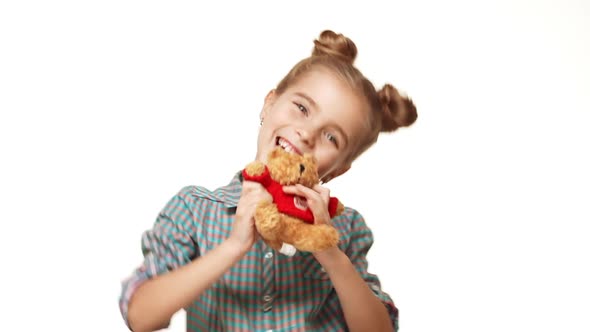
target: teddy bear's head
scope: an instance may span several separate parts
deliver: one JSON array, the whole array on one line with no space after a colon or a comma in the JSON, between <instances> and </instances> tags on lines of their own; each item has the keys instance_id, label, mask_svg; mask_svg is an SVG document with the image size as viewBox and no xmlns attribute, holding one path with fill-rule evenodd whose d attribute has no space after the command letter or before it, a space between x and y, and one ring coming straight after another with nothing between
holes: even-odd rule
<instances>
[{"instance_id":1,"label":"teddy bear's head","mask_svg":"<svg viewBox=\"0 0 590 332\"><path fill-rule=\"evenodd\" d=\"M319 182L318 172L316 162L312 156L307 154L301 155L294 153L290 153L279 147L270 152L267 159L267 164L269 171L271 177L282 185L288 185L301 184L308 187L312 187Z\"/></svg>"}]
</instances>

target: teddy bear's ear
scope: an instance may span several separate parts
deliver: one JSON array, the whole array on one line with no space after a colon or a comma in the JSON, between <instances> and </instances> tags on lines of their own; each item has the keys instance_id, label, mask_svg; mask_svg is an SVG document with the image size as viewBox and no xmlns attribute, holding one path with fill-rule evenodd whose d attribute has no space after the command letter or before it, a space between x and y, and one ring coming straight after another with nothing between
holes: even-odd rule
<instances>
[{"instance_id":1,"label":"teddy bear's ear","mask_svg":"<svg viewBox=\"0 0 590 332\"><path fill-rule=\"evenodd\" d=\"M245 169L246 173L251 176L258 176L264 173L265 167L265 166L262 162L258 161L255 161L248 164Z\"/></svg>"}]
</instances>

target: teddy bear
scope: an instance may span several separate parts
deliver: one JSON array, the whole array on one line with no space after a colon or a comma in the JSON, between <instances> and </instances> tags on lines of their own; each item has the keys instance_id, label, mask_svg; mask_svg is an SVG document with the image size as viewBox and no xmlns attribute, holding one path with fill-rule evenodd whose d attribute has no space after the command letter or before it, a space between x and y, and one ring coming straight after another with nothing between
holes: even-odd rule
<instances>
[{"instance_id":1,"label":"teddy bear","mask_svg":"<svg viewBox=\"0 0 590 332\"><path fill-rule=\"evenodd\" d=\"M312 252L323 250L339 244L339 233L336 228L331 225L330 220L315 220L313 215L304 198L283 192L283 186L301 184L310 188L319 183L318 171L315 159L310 154L301 155L285 151L280 146L269 152L266 164L256 160L248 165L242 170L243 180L260 182L273 197L273 201L265 200L258 202L254 217L256 227L258 232L266 244L283 254L292 257L297 251ZM330 218L340 215L344 209L343 205L336 197L330 197L328 207Z\"/></svg>"}]
</instances>

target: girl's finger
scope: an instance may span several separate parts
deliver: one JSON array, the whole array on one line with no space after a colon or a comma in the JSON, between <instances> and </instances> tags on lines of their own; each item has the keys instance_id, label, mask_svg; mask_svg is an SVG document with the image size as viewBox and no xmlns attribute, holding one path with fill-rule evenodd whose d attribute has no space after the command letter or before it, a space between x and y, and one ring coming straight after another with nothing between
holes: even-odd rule
<instances>
[{"instance_id":1,"label":"girl's finger","mask_svg":"<svg viewBox=\"0 0 590 332\"><path fill-rule=\"evenodd\" d=\"M291 185L293 186L284 186L283 189L284 192L290 194L306 197L306 196L308 193L308 192L303 190L300 186L296 185Z\"/></svg>"},{"instance_id":2,"label":"girl's finger","mask_svg":"<svg viewBox=\"0 0 590 332\"><path fill-rule=\"evenodd\" d=\"M309 200L313 200L319 198L317 197L321 197L319 193L312 189L304 186L300 184L297 184L293 186L287 186L283 187L283 189L285 193L298 195L304 197Z\"/></svg>"},{"instance_id":3,"label":"girl's finger","mask_svg":"<svg viewBox=\"0 0 590 332\"><path fill-rule=\"evenodd\" d=\"M314 190L320 193L328 192L328 194L330 190L326 187L323 186L319 184L317 184L313 187L313 191Z\"/></svg>"},{"instance_id":4,"label":"girl's finger","mask_svg":"<svg viewBox=\"0 0 590 332\"><path fill-rule=\"evenodd\" d=\"M325 203L328 204L330 197L330 191L328 188L324 187L319 184L318 184L313 187L313 188L316 192L320 193L320 195Z\"/></svg>"},{"instance_id":5,"label":"girl's finger","mask_svg":"<svg viewBox=\"0 0 590 332\"><path fill-rule=\"evenodd\" d=\"M330 219L327 207L327 201L325 201L321 194L313 189L298 184L294 186L287 186L283 188L284 192L291 194L300 196L305 198L312 213L316 222L322 223L329 222Z\"/></svg>"}]
</instances>

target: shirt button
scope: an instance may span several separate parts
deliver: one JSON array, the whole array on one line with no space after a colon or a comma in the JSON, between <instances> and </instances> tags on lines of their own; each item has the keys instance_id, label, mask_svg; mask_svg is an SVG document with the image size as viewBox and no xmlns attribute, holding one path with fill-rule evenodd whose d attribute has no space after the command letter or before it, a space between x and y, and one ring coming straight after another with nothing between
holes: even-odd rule
<instances>
[{"instance_id":1,"label":"shirt button","mask_svg":"<svg viewBox=\"0 0 590 332\"><path fill-rule=\"evenodd\" d=\"M270 302L272 299L273 298L269 295L264 295L263 298L264 302Z\"/></svg>"},{"instance_id":2,"label":"shirt button","mask_svg":"<svg viewBox=\"0 0 590 332\"><path fill-rule=\"evenodd\" d=\"M267 259L269 259L273 257L273 253L271 252L267 252L269 253L266 253L264 257Z\"/></svg>"}]
</instances>

